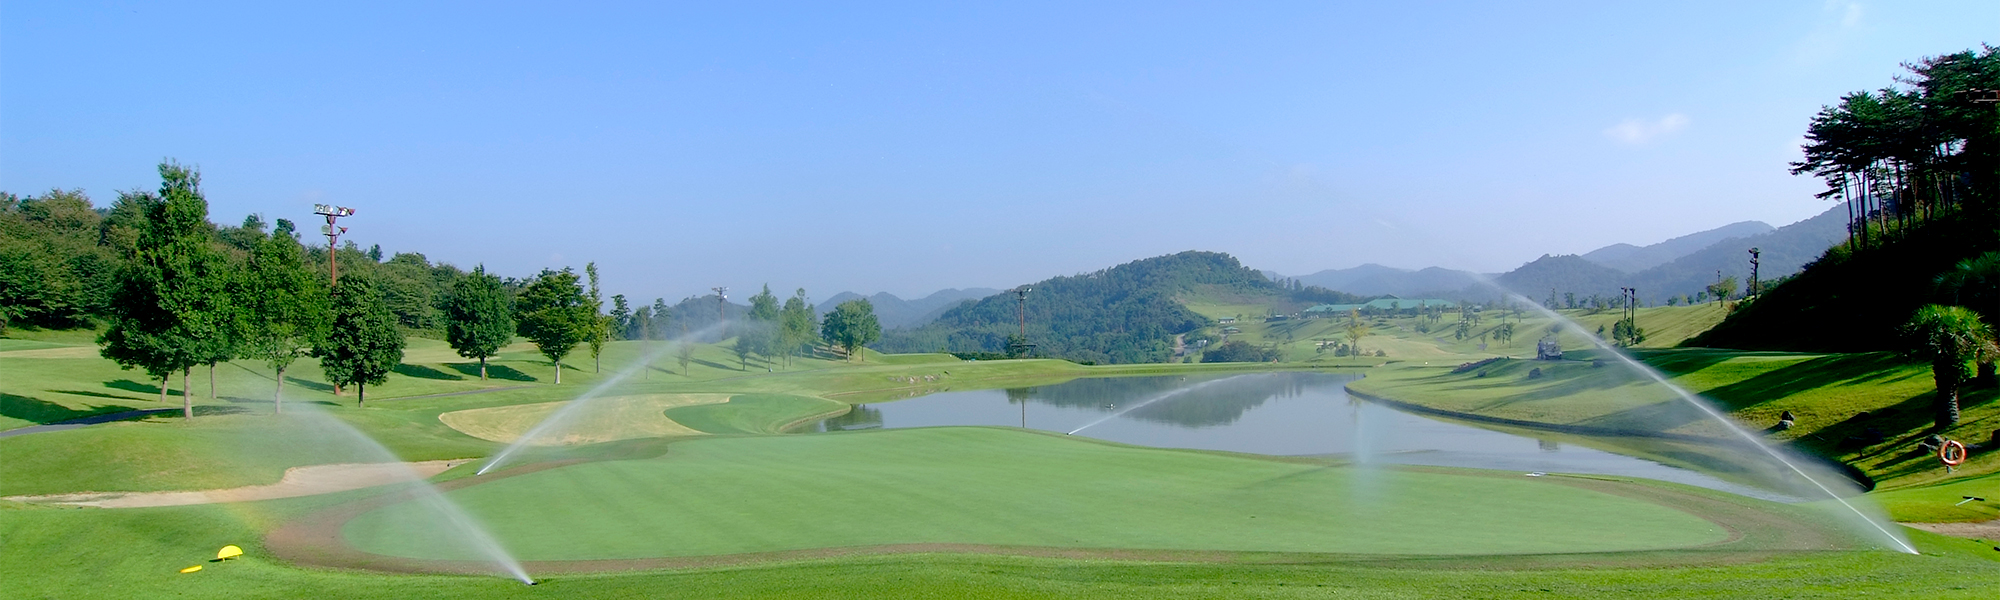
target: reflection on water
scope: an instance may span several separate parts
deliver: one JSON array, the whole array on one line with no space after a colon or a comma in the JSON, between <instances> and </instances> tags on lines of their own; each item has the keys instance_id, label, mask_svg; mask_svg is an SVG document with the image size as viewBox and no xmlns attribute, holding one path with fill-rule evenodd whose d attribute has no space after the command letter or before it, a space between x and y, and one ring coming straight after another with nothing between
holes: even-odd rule
<instances>
[{"instance_id":1,"label":"reflection on water","mask_svg":"<svg viewBox=\"0 0 2000 600\"><path fill-rule=\"evenodd\" d=\"M1772 496L1697 472L1603 451L1458 424L1405 413L1347 396L1344 385L1359 375L1315 373L1262 373L1221 377L1140 377L1081 379L1057 385L1028 388L945 392L912 399L859 406L849 413L818 424L821 431L961 425L1019 426L1063 433L1123 410L1127 411L1078 435L1137 445L1231 451L1275 455L1339 455L1370 463L1431 465L1539 472L1587 473L1638 477L1677 482L1767 498Z\"/></svg>"}]
</instances>

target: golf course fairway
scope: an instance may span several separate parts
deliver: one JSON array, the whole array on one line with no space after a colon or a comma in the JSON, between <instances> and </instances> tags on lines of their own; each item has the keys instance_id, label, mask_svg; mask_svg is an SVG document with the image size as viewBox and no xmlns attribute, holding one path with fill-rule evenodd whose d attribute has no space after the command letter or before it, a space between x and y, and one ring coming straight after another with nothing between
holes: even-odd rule
<instances>
[{"instance_id":1,"label":"golf course fairway","mask_svg":"<svg viewBox=\"0 0 2000 600\"><path fill-rule=\"evenodd\" d=\"M448 495L485 523L510 552L525 561L577 561L706 556L833 548L928 544L1199 551L1426 555L1577 553L1685 548L1731 540L1730 529L1662 502L1587 489L1551 477L1402 470L1365 470L1239 455L1131 447L1075 438L995 428L955 427L782 437L687 439L657 458L576 463L459 487ZM341 526L341 537L356 550L379 555L434 559L476 559L432 531L438 524L418 503L400 503L363 513Z\"/></svg>"}]
</instances>

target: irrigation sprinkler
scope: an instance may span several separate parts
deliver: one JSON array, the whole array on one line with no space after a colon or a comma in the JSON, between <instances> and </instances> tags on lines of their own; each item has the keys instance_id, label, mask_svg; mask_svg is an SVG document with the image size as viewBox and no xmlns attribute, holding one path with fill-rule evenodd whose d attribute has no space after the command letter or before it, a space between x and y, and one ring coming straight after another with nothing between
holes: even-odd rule
<instances>
[{"instance_id":1,"label":"irrigation sprinkler","mask_svg":"<svg viewBox=\"0 0 2000 600\"><path fill-rule=\"evenodd\" d=\"M1962 496L1963 500L1953 505L1956 506L1960 506L1970 502L1978 501L1983 502L1986 498L1971 496Z\"/></svg>"}]
</instances>

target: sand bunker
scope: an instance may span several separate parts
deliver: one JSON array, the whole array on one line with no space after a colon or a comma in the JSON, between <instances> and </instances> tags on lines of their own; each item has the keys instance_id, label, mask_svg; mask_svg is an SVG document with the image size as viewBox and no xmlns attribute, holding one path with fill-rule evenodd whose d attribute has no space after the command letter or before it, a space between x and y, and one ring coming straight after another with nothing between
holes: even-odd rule
<instances>
[{"instance_id":1,"label":"sand bunker","mask_svg":"<svg viewBox=\"0 0 2000 600\"><path fill-rule=\"evenodd\" d=\"M597 398L568 417L568 421L533 442L536 446L577 445L629 439L704 434L665 417L665 410L678 407L727 402L730 394L645 394ZM512 443L568 402L548 402L455 411L442 414L438 418L452 428L478 438L501 443Z\"/></svg>"},{"instance_id":2,"label":"sand bunker","mask_svg":"<svg viewBox=\"0 0 2000 600\"><path fill-rule=\"evenodd\" d=\"M112 508L136 508L255 501L306 496L352 490L411 481L410 474L427 479L472 459L457 459L403 463L361 463L302 466L288 469L279 483L274 484L202 491L116 493L87 493L39 496L19 496L5 498L14 501Z\"/></svg>"}]
</instances>

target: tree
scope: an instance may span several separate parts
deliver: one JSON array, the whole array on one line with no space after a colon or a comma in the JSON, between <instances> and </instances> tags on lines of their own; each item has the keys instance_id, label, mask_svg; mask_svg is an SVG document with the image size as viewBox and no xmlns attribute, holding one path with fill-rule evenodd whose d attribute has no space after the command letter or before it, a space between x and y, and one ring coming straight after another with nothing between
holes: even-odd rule
<instances>
[{"instance_id":1,"label":"tree","mask_svg":"<svg viewBox=\"0 0 2000 600\"><path fill-rule=\"evenodd\" d=\"M593 361L593 373L601 373L601 353L604 345L610 337L611 319L603 315L603 305L599 283L599 274L594 262L586 264L586 272L588 280L588 292L586 308L589 320L586 326L585 339L588 343Z\"/></svg>"},{"instance_id":2,"label":"tree","mask_svg":"<svg viewBox=\"0 0 2000 600\"><path fill-rule=\"evenodd\" d=\"M1351 353L1358 356L1361 351L1359 344L1360 339L1369 334L1369 325L1361 320L1358 310L1350 310L1349 322L1345 329L1346 334L1350 341Z\"/></svg>"},{"instance_id":3,"label":"tree","mask_svg":"<svg viewBox=\"0 0 2000 600\"><path fill-rule=\"evenodd\" d=\"M608 321L612 339L617 340L642 339L636 330L638 325L638 316L634 312L623 294L619 294L612 297L613 307L608 316ZM640 308L645 311L645 306Z\"/></svg>"},{"instance_id":4,"label":"tree","mask_svg":"<svg viewBox=\"0 0 2000 600\"><path fill-rule=\"evenodd\" d=\"M1734 295L1737 289L1737 282L1736 278L1732 276L1719 278L1717 283L1707 287L1707 292L1710 297L1714 298L1718 301L1725 301L1733 295Z\"/></svg>"},{"instance_id":5,"label":"tree","mask_svg":"<svg viewBox=\"0 0 2000 600\"><path fill-rule=\"evenodd\" d=\"M535 344L540 352L551 360L555 368L555 383L560 384L561 360L579 344L588 340L592 329L601 324L573 270L566 268L560 271L545 270L533 280L516 301L518 333Z\"/></svg>"},{"instance_id":6,"label":"tree","mask_svg":"<svg viewBox=\"0 0 2000 600\"><path fill-rule=\"evenodd\" d=\"M256 326L247 329L246 348L249 354L265 361L275 374L274 410L281 414L285 372L298 358L311 354L313 342L325 334L329 305L324 283L304 262L302 247L289 231L278 231L257 243L249 260L242 301L243 311Z\"/></svg>"},{"instance_id":7,"label":"tree","mask_svg":"<svg viewBox=\"0 0 2000 600\"><path fill-rule=\"evenodd\" d=\"M157 201L150 201L130 259L120 273L112 305L112 324L99 339L102 355L126 368L142 368L162 381L161 398L165 400L166 377L176 370L183 374L183 417L192 420L189 370L224 352L220 346L228 342L224 265L210 246L212 225L207 221L207 204L199 188L200 175L193 169L171 161L158 165L163 182Z\"/></svg>"},{"instance_id":8,"label":"tree","mask_svg":"<svg viewBox=\"0 0 2000 600\"><path fill-rule=\"evenodd\" d=\"M1941 433L1959 420L1959 386L1973 374L1967 363L1976 360L1990 360L2000 349L1996 349L1993 330L1972 311L1963 307L1934 305L1921 307L1903 328L1908 356L1931 363L1936 390L1934 432Z\"/></svg>"},{"instance_id":9,"label":"tree","mask_svg":"<svg viewBox=\"0 0 2000 600\"><path fill-rule=\"evenodd\" d=\"M514 309L512 300L498 277L487 274L481 265L470 274L455 280L447 297L445 310L447 343L462 357L478 359L480 366L481 381L488 379L487 360L513 339L516 327L513 316Z\"/></svg>"},{"instance_id":10,"label":"tree","mask_svg":"<svg viewBox=\"0 0 2000 600\"><path fill-rule=\"evenodd\" d=\"M802 351L806 350L819 339L815 312L812 307L804 289L796 289L795 295L786 300L780 312L782 352L789 364L791 357Z\"/></svg>"},{"instance_id":11,"label":"tree","mask_svg":"<svg viewBox=\"0 0 2000 600\"><path fill-rule=\"evenodd\" d=\"M742 349L763 357L768 364L777 353L781 344L780 317L780 307L777 298L766 283L759 294L750 297L751 307L748 314L748 319L739 327L738 346L743 347L747 341L748 347Z\"/></svg>"},{"instance_id":12,"label":"tree","mask_svg":"<svg viewBox=\"0 0 2000 600\"><path fill-rule=\"evenodd\" d=\"M863 346L880 338L881 330L871 302L864 298L845 302L836 306L835 310L827 315L822 327L822 337L830 343L840 346L851 361L855 355L862 354ZM865 354L861 358L865 363Z\"/></svg>"},{"instance_id":13,"label":"tree","mask_svg":"<svg viewBox=\"0 0 2000 600\"><path fill-rule=\"evenodd\" d=\"M368 384L381 384L401 361L406 341L396 320L371 277L361 273L353 273L343 277L334 287L330 298L331 316L327 331L315 349L329 384L357 386L357 405L365 405L365 389Z\"/></svg>"},{"instance_id":14,"label":"tree","mask_svg":"<svg viewBox=\"0 0 2000 600\"><path fill-rule=\"evenodd\" d=\"M1979 256L1960 261L1950 270L1938 276L1936 282L1940 296L1946 297L1953 305L1967 306L1980 315L1986 324L2000 323L2000 252L1987 252ZM1982 386L1989 387L1995 385L1995 362L1989 358L1978 362L1978 373L1976 379Z\"/></svg>"}]
</instances>

